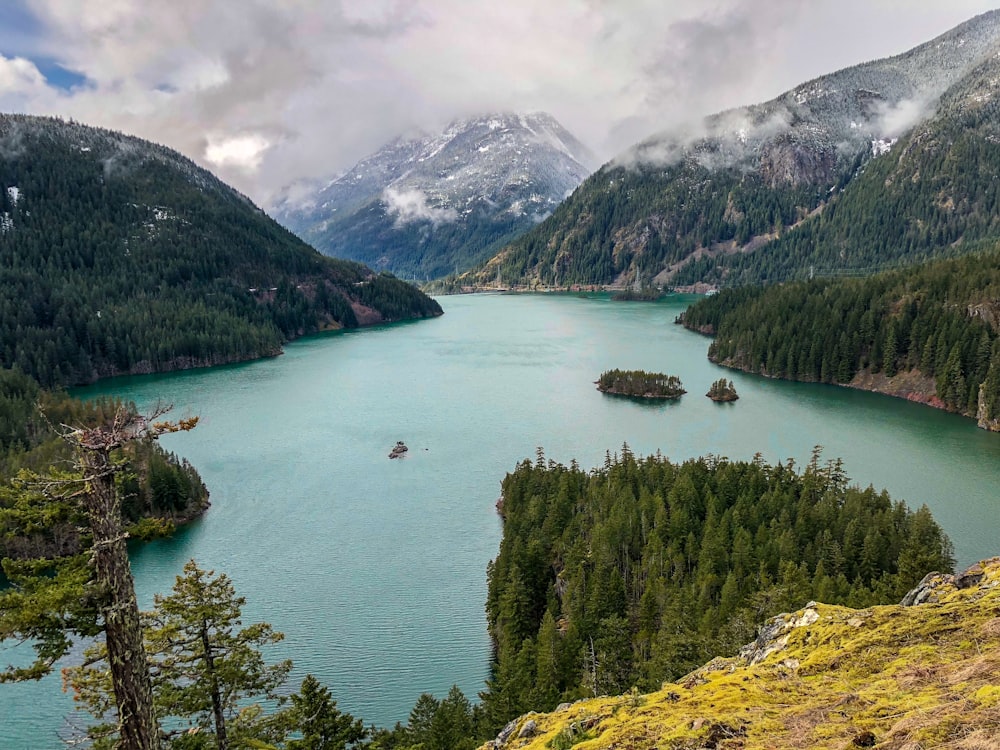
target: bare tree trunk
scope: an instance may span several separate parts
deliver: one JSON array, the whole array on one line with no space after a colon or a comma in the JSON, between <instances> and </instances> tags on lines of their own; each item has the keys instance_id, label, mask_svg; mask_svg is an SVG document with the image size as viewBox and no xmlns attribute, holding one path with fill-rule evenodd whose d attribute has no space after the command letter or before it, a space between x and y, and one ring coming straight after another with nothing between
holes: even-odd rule
<instances>
[{"instance_id":1,"label":"bare tree trunk","mask_svg":"<svg viewBox=\"0 0 1000 750\"><path fill-rule=\"evenodd\" d=\"M160 736L153 703L152 680L143 642L143 634L127 550L127 534L124 529L120 501L115 488L115 475L119 467L112 455L113 451L132 441L154 439L165 433L191 430L197 423L197 417L175 422L157 421L170 407L159 407L148 417L137 414L134 409L123 404L118 407L111 421L92 428L71 429L63 436L76 447L78 464L86 485L81 497L88 514L93 535L92 548L95 581L101 598L99 604L105 627L108 658L119 719L120 739L119 750L160 750Z\"/></svg>"},{"instance_id":2,"label":"bare tree trunk","mask_svg":"<svg viewBox=\"0 0 1000 750\"><path fill-rule=\"evenodd\" d=\"M121 504L114 487L115 468L110 457L110 447L82 447L80 460L89 489L82 495L93 533L93 562L102 597L100 605L105 625L108 659L117 706L121 733L119 747L123 750L156 750L160 747L158 726L153 707L152 686L126 544L127 536L123 528Z\"/></svg>"},{"instance_id":3,"label":"bare tree trunk","mask_svg":"<svg viewBox=\"0 0 1000 750\"><path fill-rule=\"evenodd\" d=\"M211 695L214 719L216 730L217 750L228 750L228 742L224 710L214 661L213 648L209 638L208 622L202 621L201 638L205 656L205 667L211 683Z\"/></svg>"}]
</instances>

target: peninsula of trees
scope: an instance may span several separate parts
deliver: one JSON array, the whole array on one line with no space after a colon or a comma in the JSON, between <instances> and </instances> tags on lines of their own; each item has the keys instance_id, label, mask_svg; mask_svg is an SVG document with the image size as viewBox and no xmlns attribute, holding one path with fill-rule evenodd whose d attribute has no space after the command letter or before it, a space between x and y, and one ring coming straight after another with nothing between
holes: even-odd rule
<instances>
[{"instance_id":1,"label":"peninsula of trees","mask_svg":"<svg viewBox=\"0 0 1000 750\"><path fill-rule=\"evenodd\" d=\"M113 400L81 402L61 392L44 392L32 379L17 370L0 370L0 557L19 560L77 554L82 550L81 519L77 514L51 511L46 514L46 522L22 526L12 522L10 514L24 498L23 487L67 464L72 457L72 449L60 433L62 425L95 425L107 422L122 404ZM117 482L123 522L133 537L150 537L170 533L175 525L190 521L208 508L208 491L193 466L152 442L135 441L115 457L124 464Z\"/></svg>"},{"instance_id":2,"label":"peninsula of trees","mask_svg":"<svg viewBox=\"0 0 1000 750\"><path fill-rule=\"evenodd\" d=\"M641 370L630 370L626 371L615 369L602 373L597 383L597 390L606 393L640 398L659 399L677 399L686 392L683 388L680 379L676 376L659 373L652 373Z\"/></svg>"},{"instance_id":3,"label":"peninsula of trees","mask_svg":"<svg viewBox=\"0 0 1000 750\"><path fill-rule=\"evenodd\" d=\"M844 384L910 398L978 419L980 427L1000 431L1000 247L958 258L934 262L861 279L818 280L774 286L727 289L692 306L682 317L683 324L691 329L716 334L708 355L713 361L750 372L794 380Z\"/></svg>"},{"instance_id":4,"label":"peninsula of trees","mask_svg":"<svg viewBox=\"0 0 1000 750\"><path fill-rule=\"evenodd\" d=\"M500 554L488 568L489 585L486 606L496 657L482 704L489 726L497 730L511 719L529 711L551 710L560 702L589 696L658 689L664 680L675 679L717 655L735 653L768 617L797 609L810 600L860 607L898 602L928 571L952 569L951 545L925 506L913 512L884 492L851 486L839 461L821 462L818 448L802 472L791 463L772 465L707 457L676 464L658 455L637 459L626 446L594 472L545 460L540 450L536 461L524 461L502 482L504 525Z\"/></svg>"}]
</instances>

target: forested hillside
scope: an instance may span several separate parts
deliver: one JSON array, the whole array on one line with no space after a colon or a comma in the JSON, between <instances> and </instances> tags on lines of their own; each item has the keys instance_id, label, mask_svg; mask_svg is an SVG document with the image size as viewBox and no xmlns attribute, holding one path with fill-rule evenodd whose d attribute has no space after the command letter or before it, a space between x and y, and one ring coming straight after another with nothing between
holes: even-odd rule
<instances>
[{"instance_id":1,"label":"forested hillside","mask_svg":"<svg viewBox=\"0 0 1000 750\"><path fill-rule=\"evenodd\" d=\"M859 65L806 83L769 102L711 116L691 131L659 135L637 146L590 177L549 219L506 248L465 282L488 286L499 274L506 284L687 284L699 281L722 284L785 280L815 274L864 273L932 256L962 252L973 240L997 235L997 187L988 166L997 162L996 132L1000 124L995 100L1000 72L1000 13L991 11L901 56Z\"/></svg>"},{"instance_id":2,"label":"forested hillside","mask_svg":"<svg viewBox=\"0 0 1000 750\"><path fill-rule=\"evenodd\" d=\"M283 229L241 195L175 152L125 135L46 118L0 114L0 366L15 366L44 385L84 383L113 374L160 371L249 359L278 353L283 342L312 331L441 314L440 306L413 288L392 278L378 276L360 264L325 258Z\"/></svg>"},{"instance_id":3,"label":"forested hillside","mask_svg":"<svg viewBox=\"0 0 1000 750\"><path fill-rule=\"evenodd\" d=\"M626 448L592 473L543 460L525 461L502 481L504 530L499 556L490 566L487 614L497 656L482 704L487 723L495 729L528 710L551 710L558 702L584 696L619 694L636 685L641 690L656 689L715 656L734 653L769 616L798 608L811 599L860 607L897 601L930 570L951 569L950 544L925 507L913 512L884 492L850 486L840 462L820 463L819 450L802 473L794 467L708 457L675 464L659 455L638 459Z\"/></svg>"},{"instance_id":4,"label":"forested hillside","mask_svg":"<svg viewBox=\"0 0 1000 750\"><path fill-rule=\"evenodd\" d=\"M1000 430L1000 248L959 258L933 262L864 279L817 280L766 287L729 288L692 306L682 317L687 327L717 335L708 352L711 360L751 372L797 380L864 385L863 376L879 376L874 389L894 393L894 382L912 389L902 393L978 419L981 427Z\"/></svg>"}]
</instances>

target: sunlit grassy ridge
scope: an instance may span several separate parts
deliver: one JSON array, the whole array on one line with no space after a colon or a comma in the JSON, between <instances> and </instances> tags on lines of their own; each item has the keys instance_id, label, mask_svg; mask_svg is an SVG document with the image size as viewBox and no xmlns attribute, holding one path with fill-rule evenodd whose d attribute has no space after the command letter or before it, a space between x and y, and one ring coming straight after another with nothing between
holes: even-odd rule
<instances>
[{"instance_id":1,"label":"sunlit grassy ridge","mask_svg":"<svg viewBox=\"0 0 1000 750\"><path fill-rule=\"evenodd\" d=\"M530 714L518 720L506 742L490 743L485 747L564 750L722 748L833 748L874 747L897 750L937 748L980 750L1000 747L1000 557L982 563L982 578L976 584L960 590L949 575L935 578L929 602L914 607L883 606L862 610L816 604L773 620L768 635L736 657L716 659L678 682L665 684L659 692L582 701L548 714Z\"/></svg>"}]
</instances>

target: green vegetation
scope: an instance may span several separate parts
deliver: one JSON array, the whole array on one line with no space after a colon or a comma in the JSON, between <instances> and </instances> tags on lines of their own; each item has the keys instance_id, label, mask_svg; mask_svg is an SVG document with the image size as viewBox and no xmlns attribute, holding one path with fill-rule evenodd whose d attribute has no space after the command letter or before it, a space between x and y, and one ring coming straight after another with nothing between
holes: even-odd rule
<instances>
[{"instance_id":1,"label":"green vegetation","mask_svg":"<svg viewBox=\"0 0 1000 750\"><path fill-rule=\"evenodd\" d=\"M44 496L37 490L41 483L38 477L53 473L55 467L69 465L74 457L73 447L63 436L63 425L92 426L108 422L123 404L109 399L84 403L62 393L43 391L31 378L15 370L0 370L0 485L0 559L7 557L22 560L74 554L81 551L83 542L79 529L82 521L77 512L47 511L45 523L25 527L4 515L29 495L44 503ZM183 523L201 514L208 506L208 492L195 469L186 461L162 449L155 441L135 441L125 447L119 458L124 463L117 479L123 521L132 536L147 537L169 533L177 523Z\"/></svg>"},{"instance_id":2,"label":"green vegetation","mask_svg":"<svg viewBox=\"0 0 1000 750\"><path fill-rule=\"evenodd\" d=\"M325 258L278 225L246 199L176 152L121 134L43 118L2 114L0 124L0 367L16 366L44 386L85 383L113 374L150 372L244 360L278 353L283 342L314 331L441 314L440 306L412 287L389 276L377 276L360 264Z\"/></svg>"},{"instance_id":3,"label":"green vegetation","mask_svg":"<svg viewBox=\"0 0 1000 750\"><path fill-rule=\"evenodd\" d=\"M676 376L659 373L651 373L641 370L632 370L626 371L616 369L603 372L597 382L597 389L606 393L642 398L661 399L677 399L686 392L683 388L680 379Z\"/></svg>"},{"instance_id":4,"label":"green vegetation","mask_svg":"<svg viewBox=\"0 0 1000 750\"><path fill-rule=\"evenodd\" d=\"M712 384L706 396L716 402L731 402L739 399L739 397L732 381L725 378L721 378Z\"/></svg>"},{"instance_id":5,"label":"green vegetation","mask_svg":"<svg viewBox=\"0 0 1000 750\"><path fill-rule=\"evenodd\" d=\"M772 101L705 119L703 136L693 142L665 135L641 144L587 179L547 220L506 247L465 282L485 285L500 272L509 285L610 284L623 277L653 278L675 286L704 282L728 286L826 276L863 275L937 257L955 256L975 249L977 242L1000 237L1000 193L991 166L1000 160L1000 145L995 137L1000 106L991 91L1000 69L989 42L961 61L953 43L936 45L954 57L934 60L934 43L891 60L865 64L810 82ZM875 111L913 98L913 91L939 82L950 84L933 112L890 146ZM734 136L736 127L744 130L742 141Z\"/></svg>"},{"instance_id":6,"label":"green vegetation","mask_svg":"<svg viewBox=\"0 0 1000 750\"><path fill-rule=\"evenodd\" d=\"M338 750L359 746L369 733L358 719L339 711L328 689L310 674L305 677L298 693L277 699L278 710L268 714L256 700L277 698L277 689L283 685L292 666L290 660L268 665L261 651L284 637L264 622L242 626L243 598L238 596L227 575L201 570L193 560L187 563L169 595L156 595L153 610L142 614L146 655L152 666L154 707L162 744L176 750L226 750L230 748L269 748L273 750ZM65 669L64 678L80 709L91 714L99 722L87 728L87 736L95 750L118 747L119 737L117 714L104 643L98 643L85 651L86 665Z\"/></svg>"},{"instance_id":7,"label":"green vegetation","mask_svg":"<svg viewBox=\"0 0 1000 750\"><path fill-rule=\"evenodd\" d=\"M775 466L710 457L675 464L658 455L639 460L626 448L592 472L543 460L522 462L503 482L504 533L498 558L489 566L488 619L496 656L482 704L487 726L495 730L528 710L550 710L563 700L658 688L663 680L676 678L716 655L734 653L768 617L800 607L811 599L862 607L899 600L928 570L949 570L952 564L950 544L925 507L913 512L884 492L850 486L839 462L820 464L818 449L804 472L797 472L791 462Z\"/></svg>"},{"instance_id":8,"label":"green vegetation","mask_svg":"<svg viewBox=\"0 0 1000 750\"><path fill-rule=\"evenodd\" d=\"M916 395L962 414L977 416L984 426L1000 418L1000 280L1000 249L955 259L934 262L865 279L816 280L762 288L727 289L692 306L683 316L685 326L717 334L708 354L713 361L753 372L787 379L846 384L862 374L881 376L886 381L878 389L894 392L892 383L914 372L921 377L912 388Z\"/></svg>"},{"instance_id":9,"label":"green vegetation","mask_svg":"<svg viewBox=\"0 0 1000 750\"><path fill-rule=\"evenodd\" d=\"M258 697L275 697L275 689L284 682L291 667L290 661L267 665L260 649L281 640L282 635L263 622L240 628L243 598L237 596L229 577L200 569L189 560L169 596L156 595L153 612L143 613L144 644L153 675L153 695L157 722L168 740L196 731L213 737L212 748L245 747L248 738L260 733L258 722L260 711L246 711L247 702ZM87 731L96 748L114 748L119 741L118 721L105 644L91 646L85 654L86 666L69 668L63 674L77 701L100 722Z\"/></svg>"},{"instance_id":10,"label":"green vegetation","mask_svg":"<svg viewBox=\"0 0 1000 750\"><path fill-rule=\"evenodd\" d=\"M654 302L663 298L663 292L655 288L649 287L645 287L639 290L630 288L614 293L611 298L614 301L631 301Z\"/></svg>"},{"instance_id":11,"label":"green vegetation","mask_svg":"<svg viewBox=\"0 0 1000 750\"><path fill-rule=\"evenodd\" d=\"M483 746L483 750L546 750L573 747L589 750L687 750L712 747L751 750L839 750L870 746L890 748L939 748L943 750L984 750L1000 747L1000 690L995 683L1000 664L1000 558L975 567L961 589L945 575L933 581L931 602L912 607L884 606L860 610L818 604L779 620L767 645L775 650L769 656L718 658L677 682L666 683L650 694L598 698L578 702L549 714L533 714L517 721L511 734L514 739L530 720L536 729L530 738Z\"/></svg>"}]
</instances>

